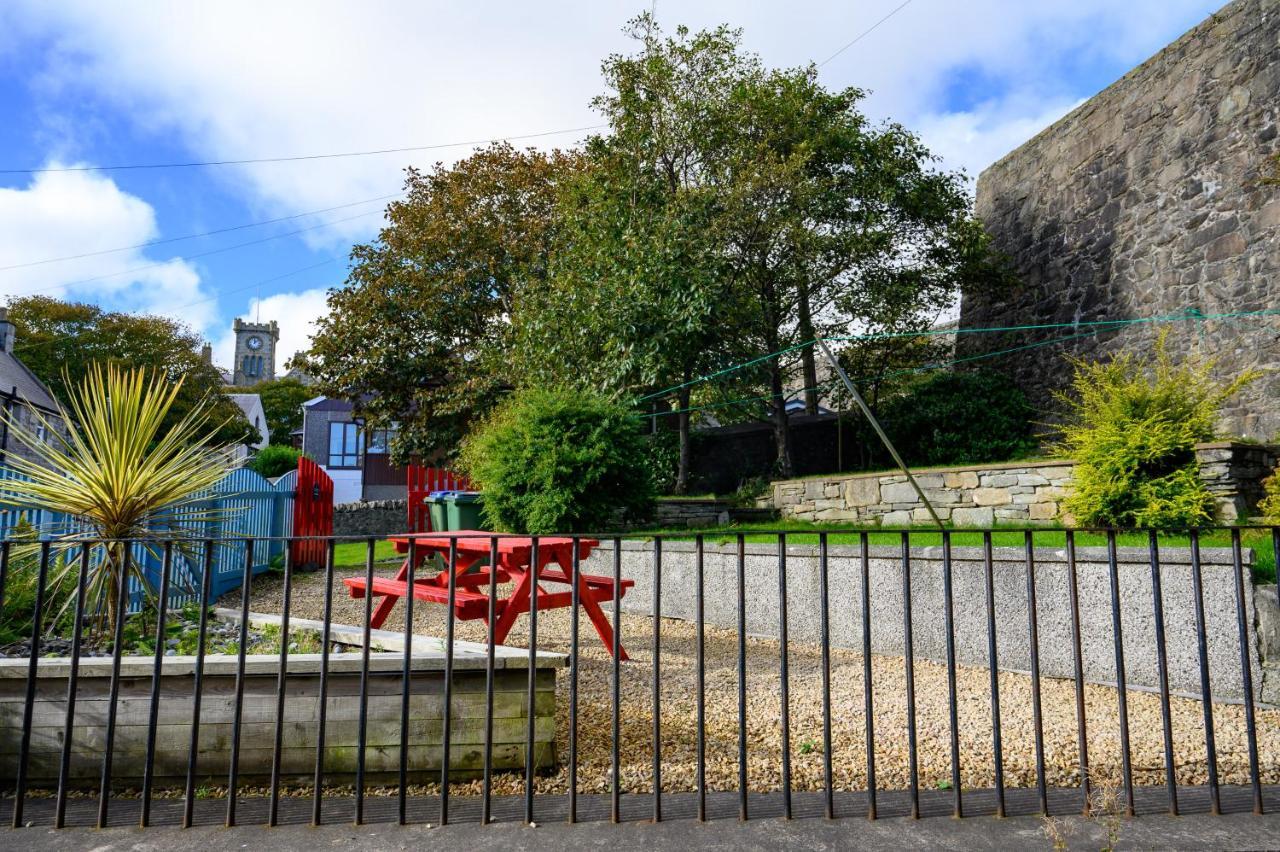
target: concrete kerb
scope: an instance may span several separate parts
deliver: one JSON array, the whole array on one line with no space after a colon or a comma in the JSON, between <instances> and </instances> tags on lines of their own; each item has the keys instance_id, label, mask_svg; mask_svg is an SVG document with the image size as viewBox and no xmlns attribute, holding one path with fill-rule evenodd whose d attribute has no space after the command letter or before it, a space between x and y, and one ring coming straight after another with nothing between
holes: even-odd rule
<instances>
[{"instance_id":1,"label":"concrete kerb","mask_svg":"<svg viewBox=\"0 0 1280 852\"><path fill-rule=\"evenodd\" d=\"M1226 548L1203 548L1201 553L1207 653L1214 701L1239 701L1243 695L1232 555ZM1126 683L1132 689L1158 688L1150 562L1146 548L1118 548L1117 556ZM1176 694L1199 697L1200 682L1189 549L1161 550L1161 576L1170 688ZM1105 548L1077 548L1081 644L1085 680L1113 686L1116 680L1108 561ZM1063 548L1034 549L1040 671L1047 677L1071 678L1074 674L1066 556ZM993 549L993 584L999 664L1001 670L1024 672L1030 668L1024 549L1000 547ZM953 600L957 661L964 665L988 666L985 569L981 547L952 548ZM920 658L945 661L945 644L941 546L910 548L914 654ZM902 583L899 547L870 547L871 643L874 654L901 655L903 647ZM862 648L861 554L857 547L831 546L828 551L830 631L833 647ZM818 547L789 544L786 549L789 635L792 640L815 642L820 639ZM778 635L777 545L745 544L746 626L751 635L774 638ZM706 543L704 550L706 623L734 630L737 625L737 543ZM693 621L696 579L693 541L663 541L661 615ZM1265 681L1257 624L1276 624L1275 596L1250 592L1245 599L1249 651L1256 699L1275 703L1280 684ZM625 612L652 613L653 544L645 541L623 541L622 573L636 584L621 605ZM593 573L612 574L613 549L607 541L583 566ZM1252 551L1246 549L1242 566L1248 590Z\"/></svg>"}]
</instances>

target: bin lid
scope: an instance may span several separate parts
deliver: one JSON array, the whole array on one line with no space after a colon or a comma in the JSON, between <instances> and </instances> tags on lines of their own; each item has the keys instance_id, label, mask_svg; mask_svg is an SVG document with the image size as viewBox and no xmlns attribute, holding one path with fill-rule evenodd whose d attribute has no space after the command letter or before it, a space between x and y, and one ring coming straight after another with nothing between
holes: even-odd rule
<instances>
[{"instance_id":1,"label":"bin lid","mask_svg":"<svg viewBox=\"0 0 1280 852\"><path fill-rule=\"evenodd\" d=\"M443 499L451 502L469 504L483 502L482 492L472 491L465 491L455 490L448 493Z\"/></svg>"},{"instance_id":2,"label":"bin lid","mask_svg":"<svg viewBox=\"0 0 1280 852\"><path fill-rule=\"evenodd\" d=\"M430 492L425 499L428 501L442 501L447 499L456 493L454 490L439 490Z\"/></svg>"}]
</instances>

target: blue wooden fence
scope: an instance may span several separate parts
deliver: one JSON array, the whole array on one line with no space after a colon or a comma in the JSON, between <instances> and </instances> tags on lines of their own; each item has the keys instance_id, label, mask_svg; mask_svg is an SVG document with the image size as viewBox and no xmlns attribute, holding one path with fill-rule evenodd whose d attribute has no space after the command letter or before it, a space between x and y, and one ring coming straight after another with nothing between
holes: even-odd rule
<instances>
[{"instance_id":1,"label":"blue wooden fence","mask_svg":"<svg viewBox=\"0 0 1280 852\"><path fill-rule=\"evenodd\" d=\"M190 545L173 549L170 607L198 599L205 556L203 539L216 540L212 551L210 589L212 600L238 587L243 579L247 538L288 537L292 532L297 471L291 471L274 484L252 470L243 467L230 472L193 504L160 520L183 533L174 537L190 541ZM6 538L24 518L44 541L87 530L76 518L54 512L0 502L0 539ZM153 590L158 588L163 562L161 549L138 544L133 547L133 559ZM252 572L255 576L269 568L273 560L284 555L284 541L255 542ZM144 593L136 578L130 580L131 609L140 607ZM23 477L16 470L0 465L0 481ZM216 517L196 519L183 514L208 512Z\"/></svg>"}]
</instances>

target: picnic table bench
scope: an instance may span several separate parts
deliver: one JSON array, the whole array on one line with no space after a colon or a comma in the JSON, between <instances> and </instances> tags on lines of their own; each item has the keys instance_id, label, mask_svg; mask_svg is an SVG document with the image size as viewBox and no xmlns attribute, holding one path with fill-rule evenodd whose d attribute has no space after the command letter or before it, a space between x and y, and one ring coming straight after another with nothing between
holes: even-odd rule
<instances>
[{"instance_id":1,"label":"picnic table bench","mask_svg":"<svg viewBox=\"0 0 1280 852\"><path fill-rule=\"evenodd\" d=\"M461 620L488 619L488 586L493 575L499 584L515 583L510 592L496 597L493 642L502 645L519 615L529 612L535 594L538 611L573 606L572 562L576 543L578 560L586 559L599 544L598 540L561 537L538 537L538 565L533 565L533 538L508 536L482 531L466 530L444 535L428 533L389 537L398 552L407 554L394 578L374 578L370 585L363 576L343 579L353 599L369 594L381 598L371 616L370 627L379 629L399 599L410 593L408 579L411 559L415 573L412 592L414 599L445 604L449 603L449 556L453 550L454 615ZM587 574L579 571L578 600L606 648L613 653L613 627L599 606L601 602L614 600L615 590L614 578ZM426 577L417 576L417 569L432 556L442 556L447 569ZM497 559L495 565L479 565L491 557L491 542L497 537ZM623 580L616 593L620 599L635 581ZM570 587L563 591L547 591L542 584L556 584ZM629 659L619 644L619 660Z\"/></svg>"}]
</instances>

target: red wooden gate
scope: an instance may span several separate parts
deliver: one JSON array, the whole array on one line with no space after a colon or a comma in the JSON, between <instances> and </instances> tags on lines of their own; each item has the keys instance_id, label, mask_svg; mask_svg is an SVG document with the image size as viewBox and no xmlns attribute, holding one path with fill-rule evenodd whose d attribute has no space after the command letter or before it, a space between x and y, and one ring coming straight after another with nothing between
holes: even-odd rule
<instances>
[{"instance_id":1,"label":"red wooden gate","mask_svg":"<svg viewBox=\"0 0 1280 852\"><path fill-rule=\"evenodd\" d=\"M407 478L408 532L432 532L429 509L424 500L432 491L445 490L469 490L470 484L464 476L445 469L420 466L416 464L410 464L407 469Z\"/></svg>"},{"instance_id":2,"label":"red wooden gate","mask_svg":"<svg viewBox=\"0 0 1280 852\"><path fill-rule=\"evenodd\" d=\"M321 467L309 458L301 457L298 463L296 494L294 503L293 536L331 536L333 532L333 481ZM313 570L324 567L327 547L327 542L321 539L295 540L291 547L291 561L293 566L305 570Z\"/></svg>"}]
</instances>

